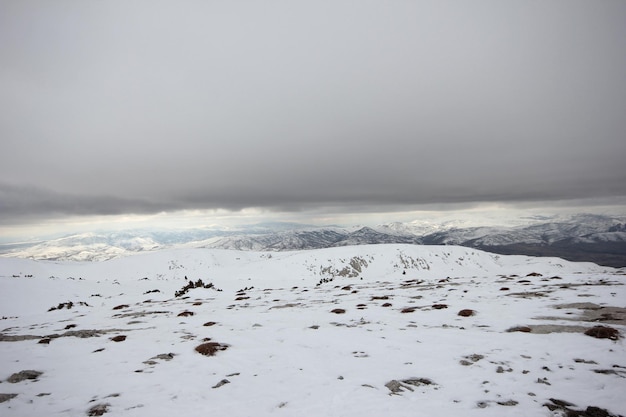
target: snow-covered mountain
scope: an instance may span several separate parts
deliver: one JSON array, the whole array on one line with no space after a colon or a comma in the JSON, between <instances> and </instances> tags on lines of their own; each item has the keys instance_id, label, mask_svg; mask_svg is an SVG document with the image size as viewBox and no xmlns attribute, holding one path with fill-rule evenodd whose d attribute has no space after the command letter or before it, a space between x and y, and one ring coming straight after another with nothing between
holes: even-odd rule
<instances>
[{"instance_id":1,"label":"snow-covered mountain","mask_svg":"<svg viewBox=\"0 0 626 417\"><path fill-rule=\"evenodd\" d=\"M393 223L370 227L366 226L346 228L336 226L322 227L289 223L266 223L234 229L201 229L177 231L158 231L140 230L125 232L79 234L4 252L12 256L35 259L97 261L110 259L135 253L169 248L186 247L266 251L277 251L311 249L368 244L391 243L462 245L505 254L518 254L558 256L571 260L592 261L611 266L626 266L626 219L599 215L576 215L569 217L536 218L529 222L508 227L500 226L462 227L463 222L446 221L441 223L425 222Z\"/></svg>"},{"instance_id":2,"label":"snow-covered mountain","mask_svg":"<svg viewBox=\"0 0 626 417\"><path fill-rule=\"evenodd\" d=\"M623 336L626 329L624 270L551 258L497 255L466 247L385 244L353 246L302 251L265 252L204 249L172 249L143 253L102 262L57 262L0 257L0 414L4 417L39 416L183 416L226 415L231 417L312 415L356 417L386 415L404 417L413 415L487 417L506 415L559 417L564 415L614 417L625 414L626 352Z\"/></svg>"}]
</instances>

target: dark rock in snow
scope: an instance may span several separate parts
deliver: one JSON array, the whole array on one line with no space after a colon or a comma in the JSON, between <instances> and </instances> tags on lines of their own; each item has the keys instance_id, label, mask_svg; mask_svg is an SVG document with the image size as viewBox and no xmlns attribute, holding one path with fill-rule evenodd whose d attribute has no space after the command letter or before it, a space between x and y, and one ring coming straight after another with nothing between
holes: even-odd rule
<instances>
[{"instance_id":1,"label":"dark rock in snow","mask_svg":"<svg viewBox=\"0 0 626 417\"><path fill-rule=\"evenodd\" d=\"M111 404L105 403L100 403L102 404L97 404L93 406L87 411L87 415L90 416L101 416L107 412L110 405Z\"/></svg>"},{"instance_id":2,"label":"dark rock in snow","mask_svg":"<svg viewBox=\"0 0 626 417\"><path fill-rule=\"evenodd\" d=\"M32 370L24 370L17 373L12 374L7 380L7 382L12 383L17 383L26 380L36 380L39 376L43 374L43 372Z\"/></svg>"}]
</instances>

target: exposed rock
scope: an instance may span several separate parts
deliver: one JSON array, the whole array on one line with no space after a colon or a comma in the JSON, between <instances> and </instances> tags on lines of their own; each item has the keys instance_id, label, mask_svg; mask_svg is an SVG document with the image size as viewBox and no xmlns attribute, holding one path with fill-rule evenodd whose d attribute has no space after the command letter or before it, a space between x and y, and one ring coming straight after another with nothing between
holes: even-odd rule
<instances>
[{"instance_id":1,"label":"exposed rock","mask_svg":"<svg viewBox=\"0 0 626 417\"><path fill-rule=\"evenodd\" d=\"M429 379L425 378L410 378L399 381L397 380L392 380L384 385L391 391L391 394L398 394L407 390L412 392L415 390L410 386L437 385Z\"/></svg>"},{"instance_id":2,"label":"exposed rock","mask_svg":"<svg viewBox=\"0 0 626 417\"><path fill-rule=\"evenodd\" d=\"M432 305L432 308L435 309L444 309L448 308L448 305L444 304L436 304Z\"/></svg>"},{"instance_id":3,"label":"exposed rock","mask_svg":"<svg viewBox=\"0 0 626 417\"><path fill-rule=\"evenodd\" d=\"M100 403L102 404L97 404L93 406L87 411L87 415L90 416L101 416L106 413L108 412L108 407L111 405L107 403Z\"/></svg>"},{"instance_id":4,"label":"exposed rock","mask_svg":"<svg viewBox=\"0 0 626 417\"><path fill-rule=\"evenodd\" d=\"M13 342L20 341L37 339L41 339L41 336L31 335L9 335L1 334L0 332L0 342Z\"/></svg>"},{"instance_id":5,"label":"exposed rock","mask_svg":"<svg viewBox=\"0 0 626 417\"><path fill-rule=\"evenodd\" d=\"M501 401L496 403L502 406L515 406L519 403L517 401L513 400L509 400L505 401Z\"/></svg>"},{"instance_id":6,"label":"exposed rock","mask_svg":"<svg viewBox=\"0 0 626 417\"><path fill-rule=\"evenodd\" d=\"M164 353L166 354L161 354L157 355L150 359L157 359L164 360L168 361L173 359L175 355L176 354L170 353Z\"/></svg>"},{"instance_id":7,"label":"exposed rock","mask_svg":"<svg viewBox=\"0 0 626 417\"><path fill-rule=\"evenodd\" d=\"M551 411L557 411L561 415L568 417L622 417L611 413L608 410L593 406L588 406L584 411L572 409L574 405L566 401L550 398L551 403L546 403L542 405L546 407Z\"/></svg>"},{"instance_id":8,"label":"exposed rock","mask_svg":"<svg viewBox=\"0 0 626 417\"><path fill-rule=\"evenodd\" d=\"M17 373L12 374L7 380L7 382L12 383L17 383L26 380L36 380L39 376L43 374L43 372L32 370L24 370Z\"/></svg>"},{"instance_id":9,"label":"exposed rock","mask_svg":"<svg viewBox=\"0 0 626 417\"><path fill-rule=\"evenodd\" d=\"M117 335L119 336L112 337L111 340L115 342L120 342L125 341L127 336L123 335Z\"/></svg>"},{"instance_id":10,"label":"exposed rock","mask_svg":"<svg viewBox=\"0 0 626 417\"><path fill-rule=\"evenodd\" d=\"M218 388L226 384L230 383L231 382L227 379L222 379L221 381L216 384L216 385L211 388L215 389Z\"/></svg>"},{"instance_id":11,"label":"exposed rock","mask_svg":"<svg viewBox=\"0 0 626 417\"><path fill-rule=\"evenodd\" d=\"M343 314L347 311L345 309L337 308L332 310L331 309L331 313L339 314Z\"/></svg>"},{"instance_id":12,"label":"exposed rock","mask_svg":"<svg viewBox=\"0 0 626 417\"><path fill-rule=\"evenodd\" d=\"M6 402L7 401L18 396L18 394L12 394L14 393L9 394L5 393L0 393L0 403Z\"/></svg>"}]
</instances>

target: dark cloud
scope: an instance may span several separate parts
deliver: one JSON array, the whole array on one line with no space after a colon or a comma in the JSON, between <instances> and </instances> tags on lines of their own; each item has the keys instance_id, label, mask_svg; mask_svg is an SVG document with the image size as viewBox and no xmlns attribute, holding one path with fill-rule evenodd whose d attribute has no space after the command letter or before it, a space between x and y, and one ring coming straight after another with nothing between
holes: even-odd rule
<instances>
[{"instance_id":1,"label":"dark cloud","mask_svg":"<svg viewBox=\"0 0 626 417\"><path fill-rule=\"evenodd\" d=\"M68 215L143 213L190 208L227 208L261 207L296 210L332 205L346 208L497 201L529 201L626 196L626 117L626 55L622 52L626 31L626 3L618 1L478 2L435 1L431 2L324 1L294 2L272 0L265 2L80 2L3 2L0 6L0 140L1 217L6 224L24 218Z\"/></svg>"}]
</instances>

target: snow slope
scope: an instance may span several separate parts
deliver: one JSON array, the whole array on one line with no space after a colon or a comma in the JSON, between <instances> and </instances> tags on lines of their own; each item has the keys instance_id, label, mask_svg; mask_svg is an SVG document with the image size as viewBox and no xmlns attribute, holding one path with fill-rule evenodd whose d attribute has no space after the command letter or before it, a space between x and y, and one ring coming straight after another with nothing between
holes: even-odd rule
<instances>
[{"instance_id":1,"label":"snow slope","mask_svg":"<svg viewBox=\"0 0 626 417\"><path fill-rule=\"evenodd\" d=\"M592 405L626 416L626 350L623 339L598 339L583 334L599 322L625 333L624 271L554 258L497 255L459 246L368 245L304 251L266 252L190 249L154 252L96 263L45 262L11 258L0 258L0 416L70 416L106 413L117 416L225 415L232 416L306 415L349 416L453 416L552 416L564 412L559 400L574 404L567 408L583 410ZM194 348L210 341L221 345L215 356L202 356ZM43 372L37 378L11 383L13 375L25 370ZM199 279L213 288L195 288L176 298L173 294ZM463 309L474 310L468 318L457 314ZM509 331L516 326L526 326L529 332Z\"/></svg>"}]
</instances>

